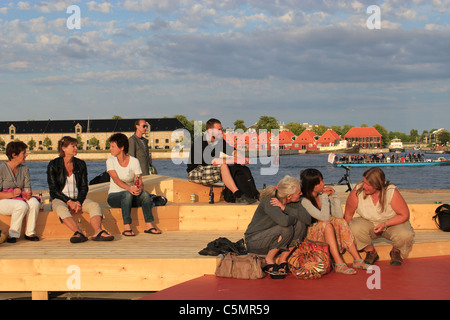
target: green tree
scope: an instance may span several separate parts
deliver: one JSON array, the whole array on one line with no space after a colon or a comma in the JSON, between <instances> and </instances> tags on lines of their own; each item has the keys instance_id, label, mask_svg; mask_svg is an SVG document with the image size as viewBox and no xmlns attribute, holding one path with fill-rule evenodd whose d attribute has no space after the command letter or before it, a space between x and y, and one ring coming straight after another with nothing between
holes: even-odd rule
<instances>
[{"instance_id":1,"label":"green tree","mask_svg":"<svg viewBox=\"0 0 450 320\"><path fill-rule=\"evenodd\" d=\"M84 142L82 141L80 136L77 136L77 142L78 140L77 147L79 150L83 150L83 148Z\"/></svg>"},{"instance_id":2,"label":"green tree","mask_svg":"<svg viewBox=\"0 0 450 320\"><path fill-rule=\"evenodd\" d=\"M285 128L289 130L295 134L297 136L299 136L306 128L302 125L298 123L294 122L291 122L286 125L285 124Z\"/></svg>"},{"instance_id":3,"label":"green tree","mask_svg":"<svg viewBox=\"0 0 450 320\"><path fill-rule=\"evenodd\" d=\"M274 129L275 129L279 130L279 126L278 121L275 117L263 116L262 115L257 123L257 128L260 130L267 130L268 132Z\"/></svg>"},{"instance_id":4,"label":"green tree","mask_svg":"<svg viewBox=\"0 0 450 320\"><path fill-rule=\"evenodd\" d=\"M331 129L335 132L340 136L342 137L342 134L343 130L341 126L338 126L334 125L336 126L331 126Z\"/></svg>"},{"instance_id":5,"label":"green tree","mask_svg":"<svg viewBox=\"0 0 450 320\"><path fill-rule=\"evenodd\" d=\"M313 131L316 135L321 136L328 130L328 127L324 125L318 125L313 128Z\"/></svg>"},{"instance_id":6,"label":"green tree","mask_svg":"<svg viewBox=\"0 0 450 320\"><path fill-rule=\"evenodd\" d=\"M193 123L189 121L185 115L174 115L174 118L178 119L186 128L188 130L192 132L193 130Z\"/></svg>"},{"instance_id":7,"label":"green tree","mask_svg":"<svg viewBox=\"0 0 450 320\"><path fill-rule=\"evenodd\" d=\"M244 120L237 120L233 123L234 125L234 130L236 130L240 129L245 132L247 131L247 128L244 123Z\"/></svg>"},{"instance_id":8,"label":"green tree","mask_svg":"<svg viewBox=\"0 0 450 320\"><path fill-rule=\"evenodd\" d=\"M33 150L36 146L36 141L34 139L30 139L32 140L28 141L28 143L27 143L30 150Z\"/></svg>"},{"instance_id":9,"label":"green tree","mask_svg":"<svg viewBox=\"0 0 450 320\"><path fill-rule=\"evenodd\" d=\"M440 132L438 136L438 140L440 145L446 145L449 141L450 143L450 132L448 131L442 131L444 132Z\"/></svg>"},{"instance_id":10,"label":"green tree","mask_svg":"<svg viewBox=\"0 0 450 320\"><path fill-rule=\"evenodd\" d=\"M389 144L391 139L390 139L388 131L383 126L379 124L375 124L373 127L382 135L382 138L381 145L384 146Z\"/></svg>"},{"instance_id":11,"label":"green tree","mask_svg":"<svg viewBox=\"0 0 450 320\"><path fill-rule=\"evenodd\" d=\"M92 137L89 141L89 146L94 149L96 149L99 145L99 141L96 137Z\"/></svg>"},{"instance_id":12,"label":"green tree","mask_svg":"<svg viewBox=\"0 0 450 320\"><path fill-rule=\"evenodd\" d=\"M47 149L52 146L52 142L50 138L49 137L45 137L43 143L43 147L47 148Z\"/></svg>"}]
</instances>

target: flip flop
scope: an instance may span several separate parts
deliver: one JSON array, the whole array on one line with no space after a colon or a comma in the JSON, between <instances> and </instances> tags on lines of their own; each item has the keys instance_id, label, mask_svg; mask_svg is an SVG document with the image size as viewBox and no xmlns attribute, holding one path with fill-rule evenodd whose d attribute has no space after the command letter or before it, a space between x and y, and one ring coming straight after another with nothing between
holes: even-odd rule
<instances>
[{"instance_id":1,"label":"flip flop","mask_svg":"<svg viewBox=\"0 0 450 320\"><path fill-rule=\"evenodd\" d=\"M155 228L151 228L147 230L144 230L145 233L154 234L161 234L161 230L160 232L159 230Z\"/></svg>"},{"instance_id":2,"label":"flip flop","mask_svg":"<svg viewBox=\"0 0 450 320\"><path fill-rule=\"evenodd\" d=\"M134 232L131 230L126 230L122 232L122 235L129 237L135 236Z\"/></svg>"},{"instance_id":3,"label":"flip flop","mask_svg":"<svg viewBox=\"0 0 450 320\"><path fill-rule=\"evenodd\" d=\"M77 231L76 231L70 239L70 242L73 243L81 243L89 240L88 239L88 238L83 234Z\"/></svg>"},{"instance_id":4,"label":"flip flop","mask_svg":"<svg viewBox=\"0 0 450 320\"><path fill-rule=\"evenodd\" d=\"M94 241L110 241L114 240L114 236L108 234L106 231L102 230L96 235L98 236L92 237L93 242ZM109 236L102 236L103 233L107 234Z\"/></svg>"}]
</instances>

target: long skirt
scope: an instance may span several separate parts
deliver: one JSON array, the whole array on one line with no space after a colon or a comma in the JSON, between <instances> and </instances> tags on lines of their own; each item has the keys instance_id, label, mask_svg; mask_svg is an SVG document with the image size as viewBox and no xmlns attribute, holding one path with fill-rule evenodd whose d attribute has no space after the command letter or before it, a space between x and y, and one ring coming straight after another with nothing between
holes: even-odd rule
<instances>
[{"instance_id":1,"label":"long skirt","mask_svg":"<svg viewBox=\"0 0 450 320\"><path fill-rule=\"evenodd\" d=\"M354 237L347 222L342 218L338 218L330 217L330 221L318 221L313 224L308 228L308 232L306 238L310 240L317 241L325 242L325 238L324 234L325 228L330 223L334 228L336 237L340 252L343 252L344 249L348 250L354 241Z\"/></svg>"}]
</instances>

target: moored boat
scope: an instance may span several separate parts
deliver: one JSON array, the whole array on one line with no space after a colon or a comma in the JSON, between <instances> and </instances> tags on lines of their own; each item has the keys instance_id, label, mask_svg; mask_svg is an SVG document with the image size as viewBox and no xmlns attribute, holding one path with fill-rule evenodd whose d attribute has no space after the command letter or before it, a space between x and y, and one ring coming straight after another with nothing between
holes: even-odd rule
<instances>
[{"instance_id":1,"label":"moored boat","mask_svg":"<svg viewBox=\"0 0 450 320\"><path fill-rule=\"evenodd\" d=\"M345 148L336 148L326 147L316 150L308 150L304 153L309 154L328 154L332 152L336 154L345 154L347 153L352 154L359 153L360 148L359 144L354 146Z\"/></svg>"},{"instance_id":2,"label":"moored boat","mask_svg":"<svg viewBox=\"0 0 450 320\"><path fill-rule=\"evenodd\" d=\"M398 153L404 152L405 150L402 143L401 139L397 138L393 138L389 146L389 152L393 152Z\"/></svg>"}]
</instances>

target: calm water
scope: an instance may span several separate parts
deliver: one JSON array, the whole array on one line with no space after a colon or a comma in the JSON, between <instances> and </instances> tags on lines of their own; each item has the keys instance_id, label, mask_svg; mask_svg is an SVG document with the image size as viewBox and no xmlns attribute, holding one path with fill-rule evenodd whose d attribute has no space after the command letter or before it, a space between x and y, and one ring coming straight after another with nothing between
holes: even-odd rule
<instances>
[{"instance_id":1,"label":"calm water","mask_svg":"<svg viewBox=\"0 0 450 320\"><path fill-rule=\"evenodd\" d=\"M278 181L286 175L290 175L298 177L300 170L307 168L315 168L321 171L324 176L325 183L337 183L345 173L345 169L332 167L327 161L328 155L324 154L318 154L314 155L300 155L284 156L280 157L280 164L277 173L268 175L263 170L270 171L271 166L268 158L257 159L253 159L254 163L249 165L253 174L257 187L262 188L263 184L270 185L276 185ZM406 189L450 189L450 166L427 166L423 167L383 167L387 179L396 184L399 188ZM48 189L46 174L47 166L48 162L28 162L25 164L29 167L32 181L32 188L36 190L43 189ZM169 176L180 178L187 178L186 164L175 164L170 160L154 160L153 162L159 174ZM87 161L88 173L89 181L106 170L105 161ZM350 179L352 183L360 182L363 172L369 168L352 168L350 171ZM441 155L426 154L426 158L434 159Z\"/></svg>"}]
</instances>

